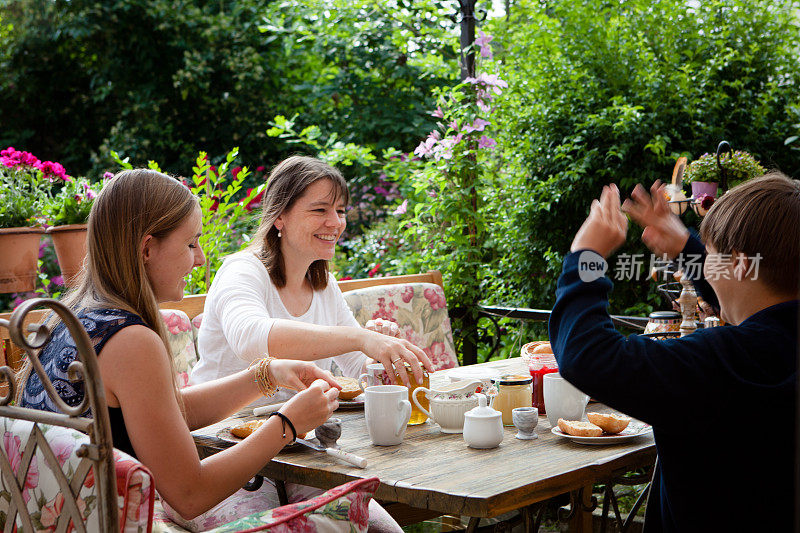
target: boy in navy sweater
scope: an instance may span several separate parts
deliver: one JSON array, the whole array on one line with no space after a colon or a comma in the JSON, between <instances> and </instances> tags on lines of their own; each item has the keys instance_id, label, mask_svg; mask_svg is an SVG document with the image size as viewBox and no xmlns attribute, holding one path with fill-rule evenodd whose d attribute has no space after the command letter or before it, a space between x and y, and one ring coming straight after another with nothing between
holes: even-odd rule
<instances>
[{"instance_id":1,"label":"boy in navy sweater","mask_svg":"<svg viewBox=\"0 0 800 533\"><path fill-rule=\"evenodd\" d=\"M670 211L657 181L648 194L640 185L622 207L617 186L604 187L600 200L595 200L566 257L549 326L550 337L562 376L589 395L653 426L659 460L648 505L645 531L679 532L751 531L782 532L793 528L797 357L798 353L798 290L800 271L800 183L776 172L733 188L713 205L699 228L705 248ZM680 254L700 254L704 266L693 282L708 302L718 302L726 326L701 330L679 339L655 340L635 335L626 338L614 329L606 307L612 284L603 274L606 259L626 240L627 222L624 211L644 227L643 241L656 253L679 259Z\"/></svg>"}]
</instances>

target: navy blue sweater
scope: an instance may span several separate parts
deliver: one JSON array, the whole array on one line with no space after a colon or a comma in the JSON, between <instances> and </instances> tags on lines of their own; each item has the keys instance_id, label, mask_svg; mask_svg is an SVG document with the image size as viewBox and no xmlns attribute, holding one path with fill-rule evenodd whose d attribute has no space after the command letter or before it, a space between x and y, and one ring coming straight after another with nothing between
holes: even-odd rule
<instances>
[{"instance_id":1,"label":"navy blue sweater","mask_svg":"<svg viewBox=\"0 0 800 533\"><path fill-rule=\"evenodd\" d=\"M582 253L591 253L598 262L604 259L594 252L578 252L566 256L549 325L549 336L563 377L592 397L653 426L659 461L647 510L646 531L686 532L737 531L791 531L794 514L795 406L798 341L798 300L786 302L758 311L739 325L702 329L681 339L654 340L636 335L626 337L615 330L607 310L612 283L607 277L584 283L579 277L578 258ZM693 238L683 251L703 249L699 241Z\"/></svg>"}]
</instances>

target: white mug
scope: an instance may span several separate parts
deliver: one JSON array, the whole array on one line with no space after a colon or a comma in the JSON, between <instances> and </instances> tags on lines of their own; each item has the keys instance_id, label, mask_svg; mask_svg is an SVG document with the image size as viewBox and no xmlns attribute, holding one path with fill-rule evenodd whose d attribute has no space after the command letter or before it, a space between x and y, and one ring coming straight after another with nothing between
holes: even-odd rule
<instances>
[{"instance_id":1,"label":"white mug","mask_svg":"<svg viewBox=\"0 0 800 533\"><path fill-rule=\"evenodd\" d=\"M567 381L558 373L548 373L543 376L543 391L546 414L551 427L556 427L558 419L578 421L582 420L589 397Z\"/></svg>"},{"instance_id":2,"label":"white mug","mask_svg":"<svg viewBox=\"0 0 800 533\"><path fill-rule=\"evenodd\" d=\"M373 363L366 366L366 373L361 374L358 379L359 385L362 391L365 391L364 381L368 387L369 386L387 385L392 384L382 363Z\"/></svg>"},{"instance_id":3,"label":"white mug","mask_svg":"<svg viewBox=\"0 0 800 533\"><path fill-rule=\"evenodd\" d=\"M374 445L383 446L397 445L402 442L411 413L411 405L408 399L408 388L400 385L378 385L365 388L365 415L368 432Z\"/></svg>"}]
</instances>

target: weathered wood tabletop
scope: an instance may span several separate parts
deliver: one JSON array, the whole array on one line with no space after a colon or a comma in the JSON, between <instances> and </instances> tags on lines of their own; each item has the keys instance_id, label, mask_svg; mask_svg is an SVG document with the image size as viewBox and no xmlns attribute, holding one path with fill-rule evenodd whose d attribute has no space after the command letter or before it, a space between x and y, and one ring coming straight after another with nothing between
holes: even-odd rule
<instances>
[{"instance_id":1,"label":"weathered wood tabletop","mask_svg":"<svg viewBox=\"0 0 800 533\"><path fill-rule=\"evenodd\" d=\"M580 444L552 434L546 416L541 416L536 431L539 439L526 441L515 439L516 428L505 428L505 437L499 448L480 450L467 447L461 434L442 434L437 425L430 423L408 427L403 443L397 446L379 447L371 444L362 410L338 410L334 415L342 420L342 435L338 442L340 448L366 458L369 467L361 469L336 460L323 453L300 447L284 450L265 466L261 473L266 477L328 489L354 479L376 476L382 481L374 497L384 501L398 502L420 509L472 517L492 517L539 502L563 493L577 490L627 471L652 464L657 455L652 434L640 436L622 443L597 446ZM205 454L215 453L234 444L216 437L219 430L241 422L241 418L227 420L194 432L195 441ZM528 372L525 363L519 358L483 363L491 369L518 373ZM448 370L431 374L431 385L446 381ZM588 411L608 412L613 410L601 404L589 403Z\"/></svg>"}]
</instances>

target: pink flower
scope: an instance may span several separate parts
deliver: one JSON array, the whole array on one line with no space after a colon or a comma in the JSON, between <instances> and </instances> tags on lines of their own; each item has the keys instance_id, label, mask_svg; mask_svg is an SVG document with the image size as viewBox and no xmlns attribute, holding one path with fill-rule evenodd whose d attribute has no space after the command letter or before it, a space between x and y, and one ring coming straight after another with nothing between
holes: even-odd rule
<instances>
[{"instance_id":1,"label":"pink flower","mask_svg":"<svg viewBox=\"0 0 800 533\"><path fill-rule=\"evenodd\" d=\"M408 204L408 200L406 198L397 208L392 214L395 215L402 215L406 213L407 211Z\"/></svg>"},{"instance_id":2,"label":"pink flower","mask_svg":"<svg viewBox=\"0 0 800 533\"><path fill-rule=\"evenodd\" d=\"M241 172L242 168L241 166L235 166L231 171L232 176L235 180L240 170Z\"/></svg>"},{"instance_id":3,"label":"pink flower","mask_svg":"<svg viewBox=\"0 0 800 533\"><path fill-rule=\"evenodd\" d=\"M479 139L478 144L478 148L487 148L493 150L497 143L495 140L483 134Z\"/></svg>"},{"instance_id":4,"label":"pink flower","mask_svg":"<svg viewBox=\"0 0 800 533\"><path fill-rule=\"evenodd\" d=\"M432 153L432 149L437 142L436 140L429 136L425 141L421 142L418 147L414 150L414 154L420 157L431 154Z\"/></svg>"},{"instance_id":5,"label":"pink flower","mask_svg":"<svg viewBox=\"0 0 800 533\"><path fill-rule=\"evenodd\" d=\"M256 168L256 172L262 173L263 172L266 170L266 167L262 165L257 167Z\"/></svg>"},{"instance_id":6,"label":"pink flower","mask_svg":"<svg viewBox=\"0 0 800 533\"><path fill-rule=\"evenodd\" d=\"M508 88L508 83L501 79L496 75L492 74L480 73L477 78L473 77L469 77L464 80L466 82L477 85L483 85L489 87L491 87L493 92L498 95L502 93L501 88Z\"/></svg>"},{"instance_id":7,"label":"pink flower","mask_svg":"<svg viewBox=\"0 0 800 533\"><path fill-rule=\"evenodd\" d=\"M63 276L59 275L58 275L51 278L51 282L56 285L60 286L64 286L64 281Z\"/></svg>"},{"instance_id":8,"label":"pink flower","mask_svg":"<svg viewBox=\"0 0 800 533\"><path fill-rule=\"evenodd\" d=\"M489 44L493 39L493 37L484 33L482 30L479 30L479 37L475 39L475 44L480 47L480 54L482 58L492 59L493 55L491 47Z\"/></svg>"},{"instance_id":9,"label":"pink flower","mask_svg":"<svg viewBox=\"0 0 800 533\"><path fill-rule=\"evenodd\" d=\"M427 348L422 349L430 359L433 366L437 369L447 368L453 366L452 362L447 356L445 344L442 342L434 342Z\"/></svg>"},{"instance_id":10,"label":"pink flower","mask_svg":"<svg viewBox=\"0 0 800 533\"><path fill-rule=\"evenodd\" d=\"M408 303L413 299L414 295L414 289L411 285L404 287L401 297L404 303Z\"/></svg>"},{"instance_id":11,"label":"pink flower","mask_svg":"<svg viewBox=\"0 0 800 533\"><path fill-rule=\"evenodd\" d=\"M433 310L444 308L446 308L446 300L442 290L440 289L426 288L423 293L425 298L427 299Z\"/></svg>"},{"instance_id":12,"label":"pink flower","mask_svg":"<svg viewBox=\"0 0 800 533\"><path fill-rule=\"evenodd\" d=\"M367 527L369 519L368 501L369 499L365 493L361 492L357 492L346 495L351 501L350 509L348 511L348 520L354 524L363 528Z\"/></svg>"},{"instance_id":13,"label":"pink flower","mask_svg":"<svg viewBox=\"0 0 800 533\"><path fill-rule=\"evenodd\" d=\"M12 472L16 475L20 467L22 461L21 442L20 437L10 432L5 432L3 439L4 449L12 468ZM29 489L34 489L38 486L39 478L37 459L33 457L29 466L26 477L22 495L26 503L30 500Z\"/></svg>"},{"instance_id":14,"label":"pink flower","mask_svg":"<svg viewBox=\"0 0 800 533\"><path fill-rule=\"evenodd\" d=\"M71 455L74 448L74 441L72 442L66 440L62 441L56 441L51 444L51 447L55 453L57 459L60 466L64 465Z\"/></svg>"},{"instance_id":15,"label":"pink flower","mask_svg":"<svg viewBox=\"0 0 800 533\"><path fill-rule=\"evenodd\" d=\"M56 178L63 180L68 180L69 176L68 177L64 168L60 163L48 161L44 161L39 167L39 168L44 174L46 178L54 182Z\"/></svg>"},{"instance_id":16,"label":"pink flower","mask_svg":"<svg viewBox=\"0 0 800 533\"><path fill-rule=\"evenodd\" d=\"M114 174L110 172L104 172L103 177L104 180L110 179L114 177Z\"/></svg>"},{"instance_id":17,"label":"pink flower","mask_svg":"<svg viewBox=\"0 0 800 533\"><path fill-rule=\"evenodd\" d=\"M45 528L43 531L55 531L58 518L62 511L64 504L64 495L60 492L56 494L55 498L43 506L41 510L40 521ZM86 506L85 502L80 497L77 500L78 509L81 516L85 513Z\"/></svg>"},{"instance_id":18,"label":"pink flower","mask_svg":"<svg viewBox=\"0 0 800 533\"><path fill-rule=\"evenodd\" d=\"M471 124L467 125L463 128L463 132L470 133L476 131L484 131L485 127L491 124L490 122L480 118L478 118Z\"/></svg>"},{"instance_id":19,"label":"pink flower","mask_svg":"<svg viewBox=\"0 0 800 533\"><path fill-rule=\"evenodd\" d=\"M184 321L180 315L176 313L162 313L165 324L171 334L176 335L181 332L190 331L191 326L188 321Z\"/></svg>"},{"instance_id":20,"label":"pink flower","mask_svg":"<svg viewBox=\"0 0 800 533\"><path fill-rule=\"evenodd\" d=\"M443 118L444 116L443 110L442 110L440 106L437 106L436 110L431 113L431 116L438 118Z\"/></svg>"}]
</instances>

